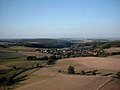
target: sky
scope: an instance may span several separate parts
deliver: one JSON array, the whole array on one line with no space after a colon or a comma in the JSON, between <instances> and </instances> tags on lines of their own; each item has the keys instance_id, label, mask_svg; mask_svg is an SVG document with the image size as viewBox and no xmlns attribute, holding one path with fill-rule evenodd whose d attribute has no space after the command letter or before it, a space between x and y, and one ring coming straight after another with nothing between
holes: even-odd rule
<instances>
[{"instance_id":1,"label":"sky","mask_svg":"<svg viewBox=\"0 0 120 90\"><path fill-rule=\"evenodd\" d=\"M120 38L120 0L0 0L0 39L19 38Z\"/></svg>"}]
</instances>

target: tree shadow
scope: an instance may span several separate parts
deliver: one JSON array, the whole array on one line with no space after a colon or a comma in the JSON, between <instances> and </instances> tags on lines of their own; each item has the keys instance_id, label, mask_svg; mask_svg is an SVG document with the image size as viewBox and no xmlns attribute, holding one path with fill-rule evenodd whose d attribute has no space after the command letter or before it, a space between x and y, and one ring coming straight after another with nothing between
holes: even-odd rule
<instances>
[{"instance_id":1,"label":"tree shadow","mask_svg":"<svg viewBox=\"0 0 120 90\"><path fill-rule=\"evenodd\" d=\"M101 75L102 76L109 76L113 74L114 73L108 73Z\"/></svg>"},{"instance_id":2,"label":"tree shadow","mask_svg":"<svg viewBox=\"0 0 120 90\"><path fill-rule=\"evenodd\" d=\"M25 78L29 75L23 75L25 76L21 76L16 78L9 78L9 79L6 84L8 86L12 85L17 84L21 81L27 80L27 78Z\"/></svg>"}]
</instances>

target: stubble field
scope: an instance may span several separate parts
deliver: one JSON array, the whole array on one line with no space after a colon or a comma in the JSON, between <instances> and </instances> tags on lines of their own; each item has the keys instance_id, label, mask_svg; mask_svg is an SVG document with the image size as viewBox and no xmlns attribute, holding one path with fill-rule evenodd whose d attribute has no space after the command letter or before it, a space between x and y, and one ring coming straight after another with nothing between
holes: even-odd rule
<instances>
[{"instance_id":1,"label":"stubble field","mask_svg":"<svg viewBox=\"0 0 120 90\"><path fill-rule=\"evenodd\" d=\"M89 57L85 57L83 58L74 58L64 59L58 60L54 66L50 67L43 68L31 74L31 80L32 79L33 79L32 77L42 77L46 76L49 77L41 80L39 78L34 82L31 81L31 83L26 81L25 81L21 83L26 83L26 85L24 85L16 89L17 90L112 90L113 87L114 89L115 90L119 90L120 86L120 83L118 79L117 82L115 78L115 80L108 81L111 79L111 75L109 76L103 76L101 75L107 73L114 73L118 71L120 71L120 60L115 58L105 58ZM102 74L99 74L95 76L76 75L69 75L65 73L67 71L67 67L70 65L71 65L75 67L76 72L80 72L78 71L83 70L87 71L96 69L100 71ZM57 72L60 68L64 73L59 73ZM29 78L28 81L30 80ZM119 84L116 84L117 83Z\"/></svg>"}]
</instances>

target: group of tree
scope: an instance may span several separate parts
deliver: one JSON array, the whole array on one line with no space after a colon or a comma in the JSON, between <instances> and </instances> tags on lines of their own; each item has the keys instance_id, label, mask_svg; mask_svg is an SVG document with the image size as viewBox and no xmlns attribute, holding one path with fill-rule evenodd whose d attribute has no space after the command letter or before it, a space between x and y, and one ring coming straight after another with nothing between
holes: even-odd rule
<instances>
[{"instance_id":1,"label":"group of tree","mask_svg":"<svg viewBox=\"0 0 120 90\"><path fill-rule=\"evenodd\" d=\"M13 69L16 70L16 73L11 73L11 75L9 76L4 76L0 77L0 86L4 87L5 90L6 90L6 88L12 85L17 84L21 81L25 80L25 77L29 76L28 75L28 74L20 76L20 74L24 73L24 72L29 70L32 69L36 68L40 68L44 67L44 66L38 63L36 65L28 68L25 68L21 70L15 66L13 66Z\"/></svg>"},{"instance_id":2,"label":"group of tree","mask_svg":"<svg viewBox=\"0 0 120 90\"><path fill-rule=\"evenodd\" d=\"M27 56L27 60L31 61L34 60L45 60L46 61L46 65L50 65L55 63L55 61L59 58L55 58L57 57L53 55L54 56L48 56L50 57L46 56L39 58L38 56L38 58L35 56ZM35 66L40 67L42 67L38 64Z\"/></svg>"},{"instance_id":3,"label":"group of tree","mask_svg":"<svg viewBox=\"0 0 120 90\"><path fill-rule=\"evenodd\" d=\"M70 65L67 70L68 73L70 74L74 74L87 75L97 75L98 70L94 70L85 72L84 70L80 70L82 71L79 73L75 73L75 71L74 67ZM58 72L62 72L60 71L62 70L58 71Z\"/></svg>"},{"instance_id":4,"label":"group of tree","mask_svg":"<svg viewBox=\"0 0 120 90\"><path fill-rule=\"evenodd\" d=\"M71 74L75 74L74 67L73 66L69 66L68 69L68 73Z\"/></svg>"},{"instance_id":5,"label":"group of tree","mask_svg":"<svg viewBox=\"0 0 120 90\"><path fill-rule=\"evenodd\" d=\"M110 55L120 55L120 52L111 52Z\"/></svg>"},{"instance_id":6,"label":"group of tree","mask_svg":"<svg viewBox=\"0 0 120 90\"><path fill-rule=\"evenodd\" d=\"M97 54L94 56L99 57L105 57L109 55L109 53L102 49L100 49L96 50Z\"/></svg>"},{"instance_id":7,"label":"group of tree","mask_svg":"<svg viewBox=\"0 0 120 90\"><path fill-rule=\"evenodd\" d=\"M99 47L103 49L114 47L120 47L120 41L116 41L112 42L106 42Z\"/></svg>"}]
</instances>

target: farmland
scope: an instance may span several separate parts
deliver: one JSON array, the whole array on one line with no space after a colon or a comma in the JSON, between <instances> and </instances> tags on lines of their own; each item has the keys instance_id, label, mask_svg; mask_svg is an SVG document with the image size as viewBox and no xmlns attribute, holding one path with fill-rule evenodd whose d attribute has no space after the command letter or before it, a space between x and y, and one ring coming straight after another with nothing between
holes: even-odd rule
<instances>
[{"instance_id":1,"label":"farmland","mask_svg":"<svg viewBox=\"0 0 120 90\"><path fill-rule=\"evenodd\" d=\"M0 0L0 90L120 90L120 0Z\"/></svg>"},{"instance_id":2,"label":"farmland","mask_svg":"<svg viewBox=\"0 0 120 90\"><path fill-rule=\"evenodd\" d=\"M111 78L111 75L105 76L102 75L113 73L112 76L118 71L120 71L120 66L119 59L107 58L96 58L87 57L83 58L73 58L58 60L56 64L52 67L43 68L33 73L32 72L32 76L37 77L48 76L50 77L44 80L39 80L33 83L29 83L28 85L25 85L15 90L34 90L32 89L40 90L38 89L45 90L62 90L63 87L64 89L65 90L97 90L100 86ZM65 72L67 72L67 68L70 64L71 65L75 67L75 70L77 73L81 71L81 70L85 70L86 72L92 70L96 69L101 73L95 76L87 75L88 76L76 75L69 75ZM108 85L98 90L107 90L103 88L105 88L108 88ZM62 70L62 73L60 73L56 72L60 69ZM117 86L115 87L120 87L117 83ZM110 82L112 83L114 83L114 81ZM115 85L113 84L112 88ZM105 59L105 63L104 65L104 61ZM116 89L114 90L118 90L120 89ZM114 63L112 62L113 60L114 62ZM109 66L107 65L108 63L109 65ZM118 82L116 79L115 82L117 81ZM108 90L111 88L107 89ZM98 64L99 62L99 66ZM99 60L101 61L98 61ZM118 64L115 64L116 63Z\"/></svg>"},{"instance_id":3,"label":"farmland","mask_svg":"<svg viewBox=\"0 0 120 90\"><path fill-rule=\"evenodd\" d=\"M37 70L38 70L37 65L41 65L45 63L47 61L26 61L26 57L29 55L36 55L40 57L45 56L49 55L48 54L44 54L40 53L39 54L33 50L36 50L32 48L19 47L18 45L18 47L6 48L1 48L0 51L0 78L5 77L8 79L12 77L16 74L18 73L18 77L17 75L14 79L16 79L27 75ZM10 88L12 89L14 87L13 85L8 87L7 88L7 89ZM20 73L22 74L19 74Z\"/></svg>"},{"instance_id":4,"label":"farmland","mask_svg":"<svg viewBox=\"0 0 120 90\"><path fill-rule=\"evenodd\" d=\"M67 48L66 45L68 42L66 44L64 40L62 47L60 45L63 43L52 44L56 46L53 49L53 46L48 47L49 43L46 41L42 40L42 42L38 42L38 43L30 41L31 42L25 41L23 39L22 43L16 42L14 42L11 46L11 43L3 44L6 46L0 48L0 76L1 82L0 89L7 89L7 90L11 89L20 90L54 90L66 90L108 90L114 87L120 87L118 83L119 83L119 73L117 77L116 74L120 72L120 66L119 47L114 47L106 48L107 43L106 42L102 42L76 43L69 42L69 44ZM69 73L68 68L72 66L73 73ZM47 46L45 45L41 47L41 43L42 44L47 42ZM116 53L114 56L114 51L117 52L117 56ZM112 84L111 88L108 84ZM63 47L65 43L65 47L63 49ZM116 42L114 42L118 44L120 43Z\"/></svg>"}]
</instances>

